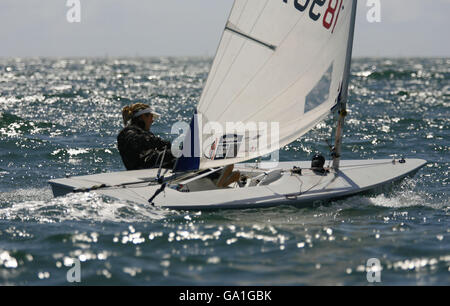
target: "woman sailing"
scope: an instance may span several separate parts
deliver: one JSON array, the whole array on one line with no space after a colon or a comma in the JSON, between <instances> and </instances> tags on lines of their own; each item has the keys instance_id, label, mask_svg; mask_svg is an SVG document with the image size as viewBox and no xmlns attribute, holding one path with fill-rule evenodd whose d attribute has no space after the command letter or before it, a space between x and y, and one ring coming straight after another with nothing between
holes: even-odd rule
<instances>
[{"instance_id":1,"label":"woman sailing","mask_svg":"<svg viewBox=\"0 0 450 306\"><path fill-rule=\"evenodd\" d=\"M123 162L127 170L134 170L152 168L159 168L161 161L163 158L162 167L172 169L175 163L176 159L171 152L171 143L153 134L150 129L154 121L160 117L149 105L141 103L137 103L132 105L124 107L122 111L123 122L125 126L118 135L118 148Z\"/></svg>"}]
</instances>

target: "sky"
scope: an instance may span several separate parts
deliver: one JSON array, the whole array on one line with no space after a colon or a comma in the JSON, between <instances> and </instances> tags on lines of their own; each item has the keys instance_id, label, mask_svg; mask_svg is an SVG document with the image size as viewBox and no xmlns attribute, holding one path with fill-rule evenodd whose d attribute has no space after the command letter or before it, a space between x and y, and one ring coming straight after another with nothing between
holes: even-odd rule
<instances>
[{"instance_id":1,"label":"sky","mask_svg":"<svg viewBox=\"0 0 450 306\"><path fill-rule=\"evenodd\" d=\"M215 51L234 0L81 0L80 22L68 23L67 14L71 8L67 5L67 0L0 0L0 57L22 57L47 56L51 57L86 56L213 56ZM367 5L368 0L358 0L358 10L353 53L355 57L373 56L378 57L450 57L450 17L450 0L381 0L381 22L369 23L366 16L370 9Z\"/></svg>"}]
</instances>

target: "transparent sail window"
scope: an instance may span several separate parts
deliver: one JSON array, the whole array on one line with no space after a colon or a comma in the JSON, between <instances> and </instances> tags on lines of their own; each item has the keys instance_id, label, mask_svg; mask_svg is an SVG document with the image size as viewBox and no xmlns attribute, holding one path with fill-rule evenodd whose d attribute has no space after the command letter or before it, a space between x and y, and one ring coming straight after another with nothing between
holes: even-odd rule
<instances>
[{"instance_id":1,"label":"transparent sail window","mask_svg":"<svg viewBox=\"0 0 450 306\"><path fill-rule=\"evenodd\" d=\"M305 105L304 114L314 109L320 105L328 100L330 90L332 75L333 67L332 63L325 73L319 81L306 97L305 101Z\"/></svg>"}]
</instances>

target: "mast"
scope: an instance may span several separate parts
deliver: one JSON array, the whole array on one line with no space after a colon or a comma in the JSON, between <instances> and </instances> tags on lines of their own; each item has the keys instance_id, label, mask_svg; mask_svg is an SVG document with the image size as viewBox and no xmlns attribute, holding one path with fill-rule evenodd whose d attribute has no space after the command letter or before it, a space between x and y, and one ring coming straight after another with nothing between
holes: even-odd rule
<instances>
[{"instance_id":1,"label":"mast","mask_svg":"<svg viewBox=\"0 0 450 306\"><path fill-rule=\"evenodd\" d=\"M344 124L347 113L347 108L346 108L348 97L348 91L350 74L352 54L355 23L357 7L357 0L352 0L352 12L350 24L349 36L348 43L343 82L342 85L339 102L339 117L337 125L336 132L335 142L333 154L333 167L335 170L339 170L343 132Z\"/></svg>"}]
</instances>

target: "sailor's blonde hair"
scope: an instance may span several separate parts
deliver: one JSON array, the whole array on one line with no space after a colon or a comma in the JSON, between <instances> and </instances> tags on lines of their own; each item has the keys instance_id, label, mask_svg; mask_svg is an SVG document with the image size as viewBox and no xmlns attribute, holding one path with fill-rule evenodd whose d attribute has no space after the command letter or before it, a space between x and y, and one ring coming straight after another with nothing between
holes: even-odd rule
<instances>
[{"instance_id":1,"label":"sailor's blonde hair","mask_svg":"<svg viewBox=\"0 0 450 306\"><path fill-rule=\"evenodd\" d=\"M130 120L134 119L134 115L140 111L146 109L150 107L149 105L142 103L137 103L127 106L125 106L122 110L122 115L123 121L125 126L129 124Z\"/></svg>"}]
</instances>

